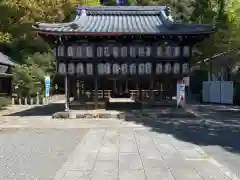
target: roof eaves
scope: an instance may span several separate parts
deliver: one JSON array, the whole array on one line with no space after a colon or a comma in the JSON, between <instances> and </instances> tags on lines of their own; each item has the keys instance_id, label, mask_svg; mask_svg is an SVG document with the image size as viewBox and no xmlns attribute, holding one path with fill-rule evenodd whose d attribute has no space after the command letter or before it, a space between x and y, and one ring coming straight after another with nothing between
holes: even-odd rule
<instances>
[{"instance_id":1,"label":"roof eaves","mask_svg":"<svg viewBox=\"0 0 240 180\"><path fill-rule=\"evenodd\" d=\"M88 11L100 11L98 12L105 11L161 11L159 10L164 9L167 7L165 6L82 6L78 5L77 8L77 10L81 10L84 9Z\"/></svg>"},{"instance_id":2,"label":"roof eaves","mask_svg":"<svg viewBox=\"0 0 240 180\"><path fill-rule=\"evenodd\" d=\"M18 64L14 63L12 60L11 61L9 57L4 54L0 52L0 63L1 65L12 66L12 67L17 65Z\"/></svg>"},{"instance_id":3,"label":"roof eaves","mask_svg":"<svg viewBox=\"0 0 240 180\"><path fill-rule=\"evenodd\" d=\"M68 28L75 30L74 29L79 27L80 25L81 27L81 20L85 18L83 17L86 16L86 12L87 11L83 10L78 14L77 15L73 21L65 23L42 23L38 22L33 25L32 28L35 30L40 30L53 29L51 30L55 29Z\"/></svg>"},{"instance_id":4,"label":"roof eaves","mask_svg":"<svg viewBox=\"0 0 240 180\"><path fill-rule=\"evenodd\" d=\"M84 32L74 31L68 32L54 31L38 30L36 31L40 34L55 35L59 36L66 35L78 35L87 36L91 35L102 36L112 36L129 35L194 35L205 34L209 34L212 32L206 31L202 31L184 32L175 31L163 32L155 32L151 33L133 32Z\"/></svg>"}]
</instances>

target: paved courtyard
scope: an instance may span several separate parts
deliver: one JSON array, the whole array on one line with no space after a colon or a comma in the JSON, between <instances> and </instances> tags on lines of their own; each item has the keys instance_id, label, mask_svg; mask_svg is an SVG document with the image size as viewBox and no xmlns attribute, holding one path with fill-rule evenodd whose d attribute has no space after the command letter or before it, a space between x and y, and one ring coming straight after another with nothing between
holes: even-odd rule
<instances>
[{"instance_id":1,"label":"paved courtyard","mask_svg":"<svg viewBox=\"0 0 240 180\"><path fill-rule=\"evenodd\" d=\"M17 179L18 180L51 180L96 180L104 179L109 180L121 180L125 179L150 180L160 179L169 180L214 180L235 180L240 179L239 175L240 165L240 144L238 139L240 134L238 116L233 112L227 111L227 112L214 108L208 107L192 106L195 112L201 114L201 118L197 119L185 118L168 118L149 116L139 116L135 113L136 117L128 117L128 119L108 119L97 120L87 119L83 120L77 119L51 119L51 113L57 109L56 105L52 110L47 107L36 107L28 109L20 108L19 112L4 111L0 117L0 179L7 180Z\"/></svg>"}]
</instances>

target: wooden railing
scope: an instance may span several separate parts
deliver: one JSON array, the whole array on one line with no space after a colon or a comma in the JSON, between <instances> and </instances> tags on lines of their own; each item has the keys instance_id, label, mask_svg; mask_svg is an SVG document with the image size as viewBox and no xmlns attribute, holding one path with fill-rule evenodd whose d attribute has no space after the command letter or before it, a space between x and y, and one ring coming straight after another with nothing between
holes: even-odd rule
<instances>
[{"instance_id":1,"label":"wooden railing","mask_svg":"<svg viewBox=\"0 0 240 180\"><path fill-rule=\"evenodd\" d=\"M151 90L129 90L129 92L131 95L131 97L137 100L150 100L151 98ZM173 95L168 91L153 90L154 99L158 100L163 99L167 99L165 98L169 97ZM100 99L109 98L111 96L112 90L98 90L98 99ZM93 99L94 97L94 90L92 91L87 91L83 94L85 95L80 95L79 98L82 99L83 97L83 96L88 99Z\"/></svg>"}]
</instances>

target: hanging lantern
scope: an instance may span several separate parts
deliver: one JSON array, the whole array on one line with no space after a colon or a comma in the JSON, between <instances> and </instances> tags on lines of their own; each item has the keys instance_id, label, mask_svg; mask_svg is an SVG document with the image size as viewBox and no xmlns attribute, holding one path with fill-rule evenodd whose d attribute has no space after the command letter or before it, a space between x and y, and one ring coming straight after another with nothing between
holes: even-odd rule
<instances>
[{"instance_id":1,"label":"hanging lantern","mask_svg":"<svg viewBox=\"0 0 240 180\"><path fill-rule=\"evenodd\" d=\"M84 74L84 67L83 63L78 63L76 67L76 73L79 75Z\"/></svg>"},{"instance_id":2,"label":"hanging lantern","mask_svg":"<svg viewBox=\"0 0 240 180\"><path fill-rule=\"evenodd\" d=\"M130 74L132 74L133 75L137 73L137 69L136 64L131 64L129 68Z\"/></svg>"},{"instance_id":3,"label":"hanging lantern","mask_svg":"<svg viewBox=\"0 0 240 180\"><path fill-rule=\"evenodd\" d=\"M161 74L163 71L163 67L162 63L158 63L157 65L156 63L156 74Z\"/></svg>"},{"instance_id":4,"label":"hanging lantern","mask_svg":"<svg viewBox=\"0 0 240 180\"><path fill-rule=\"evenodd\" d=\"M68 66L68 72L71 76L72 75L75 73L75 68L74 70L75 66L74 63L69 63Z\"/></svg>"},{"instance_id":5,"label":"hanging lantern","mask_svg":"<svg viewBox=\"0 0 240 180\"><path fill-rule=\"evenodd\" d=\"M61 74L65 74L66 72L66 65L64 63L60 63L59 65L58 72Z\"/></svg>"}]
</instances>

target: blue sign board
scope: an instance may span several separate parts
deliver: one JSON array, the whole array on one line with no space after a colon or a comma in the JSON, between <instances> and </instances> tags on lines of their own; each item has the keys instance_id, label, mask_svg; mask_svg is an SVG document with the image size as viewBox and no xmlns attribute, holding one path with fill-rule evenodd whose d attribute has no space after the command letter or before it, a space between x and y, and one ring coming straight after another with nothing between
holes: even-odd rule
<instances>
[{"instance_id":1,"label":"blue sign board","mask_svg":"<svg viewBox=\"0 0 240 180\"><path fill-rule=\"evenodd\" d=\"M49 97L49 96L50 92L49 94L50 90L50 76L45 76L45 96L48 97Z\"/></svg>"}]
</instances>

